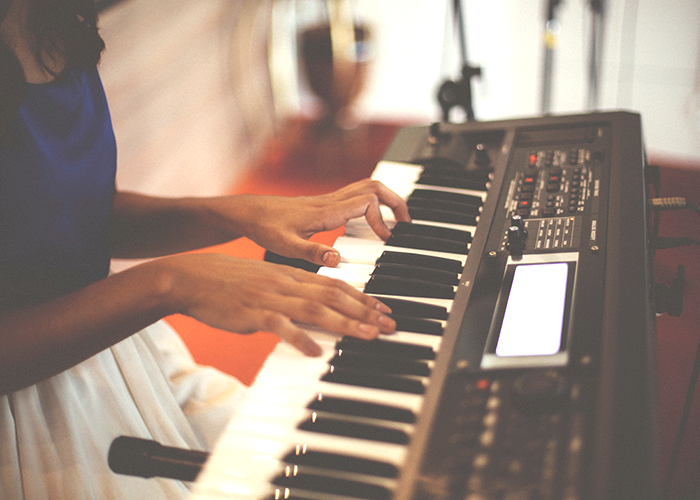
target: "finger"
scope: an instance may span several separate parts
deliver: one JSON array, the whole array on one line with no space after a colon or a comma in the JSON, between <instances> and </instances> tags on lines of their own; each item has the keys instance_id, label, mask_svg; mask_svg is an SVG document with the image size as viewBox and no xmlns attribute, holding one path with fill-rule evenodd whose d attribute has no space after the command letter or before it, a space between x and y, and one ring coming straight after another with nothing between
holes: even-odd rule
<instances>
[{"instance_id":1,"label":"finger","mask_svg":"<svg viewBox=\"0 0 700 500\"><path fill-rule=\"evenodd\" d=\"M395 331L395 324L392 319L384 316L384 320L380 320L380 324L374 324L373 320L367 321L353 318L323 303L296 297L292 297L284 301L285 305L280 306L284 308L289 308L290 317L293 322L315 326L342 336L350 336L366 340L373 340L384 330L388 333Z\"/></svg>"},{"instance_id":2,"label":"finger","mask_svg":"<svg viewBox=\"0 0 700 500\"><path fill-rule=\"evenodd\" d=\"M378 198L379 202L391 208L397 220L401 221L410 222L411 220L407 205L404 199L381 182L370 179L365 179L348 186L342 190L337 192L348 197L352 197L364 194L374 194Z\"/></svg>"},{"instance_id":3,"label":"finger","mask_svg":"<svg viewBox=\"0 0 700 500\"><path fill-rule=\"evenodd\" d=\"M284 315L260 310L261 330L268 331L277 335L281 339L294 347L306 356L317 357L322 354L322 348L302 329L296 325Z\"/></svg>"},{"instance_id":4,"label":"finger","mask_svg":"<svg viewBox=\"0 0 700 500\"><path fill-rule=\"evenodd\" d=\"M321 279L312 283L298 284L280 292L286 295L285 300L278 300L274 307L278 311L298 321L313 324L341 334L365 338L373 338L381 332L392 333L396 327L395 321L386 315L391 309L375 298L362 293L342 281L315 275L310 275Z\"/></svg>"},{"instance_id":5,"label":"finger","mask_svg":"<svg viewBox=\"0 0 700 500\"><path fill-rule=\"evenodd\" d=\"M317 283L327 287L336 287L356 301L361 303L373 310L389 315L392 311L386 304L374 297L358 290L354 287L343 281L338 279L306 272L294 272L292 278L297 281L304 283Z\"/></svg>"},{"instance_id":6,"label":"finger","mask_svg":"<svg viewBox=\"0 0 700 500\"><path fill-rule=\"evenodd\" d=\"M387 187L382 183L378 181L374 181L375 183L374 188L377 190L375 191L380 203L385 205L391 208L397 220L405 222L411 222L411 218L409 212L408 207L404 199L402 198L396 193Z\"/></svg>"},{"instance_id":7,"label":"finger","mask_svg":"<svg viewBox=\"0 0 700 500\"><path fill-rule=\"evenodd\" d=\"M338 251L332 247L321 243L308 241L296 235L290 235L283 246L285 255L291 258L302 259L320 266L335 267L340 263L340 255Z\"/></svg>"}]
</instances>

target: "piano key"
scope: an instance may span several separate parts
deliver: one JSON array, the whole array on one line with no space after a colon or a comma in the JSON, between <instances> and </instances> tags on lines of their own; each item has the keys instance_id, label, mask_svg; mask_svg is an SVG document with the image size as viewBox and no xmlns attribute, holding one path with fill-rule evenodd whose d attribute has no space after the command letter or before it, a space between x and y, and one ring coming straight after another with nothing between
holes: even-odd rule
<instances>
[{"instance_id":1,"label":"piano key","mask_svg":"<svg viewBox=\"0 0 700 500\"><path fill-rule=\"evenodd\" d=\"M362 290L367 282L378 266L400 266L408 268L434 271L444 276L455 276L462 271L462 263L455 260L438 258L411 253L391 252L383 252L374 264L341 262L336 268L322 267L317 274L345 281L358 289Z\"/></svg>"},{"instance_id":2,"label":"piano key","mask_svg":"<svg viewBox=\"0 0 700 500\"><path fill-rule=\"evenodd\" d=\"M321 266L312 263L302 259L290 258L279 255L269 251L265 251L264 260L271 263L287 265L293 267L303 269L310 272L314 273L318 272L318 271Z\"/></svg>"},{"instance_id":3,"label":"piano key","mask_svg":"<svg viewBox=\"0 0 700 500\"><path fill-rule=\"evenodd\" d=\"M452 240L416 235L408 235L392 234L387 241L387 245L395 247L429 250L433 251L446 252L457 254L468 254L468 247L466 243Z\"/></svg>"},{"instance_id":4,"label":"piano key","mask_svg":"<svg viewBox=\"0 0 700 500\"><path fill-rule=\"evenodd\" d=\"M409 207L409 214L413 220L440 222L449 223L458 225L471 226L476 225L478 221L478 216L473 215L460 212L456 212L436 209L415 207Z\"/></svg>"},{"instance_id":5,"label":"piano key","mask_svg":"<svg viewBox=\"0 0 700 500\"><path fill-rule=\"evenodd\" d=\"M204 494L211 495L216 498L238 499L247 498L262 498L270 494L272 478L284 469L282 459L290 450L290 443L297 442L308 448L329 452L343 450L343 454L362 459L375 459L381 456L383 461L397 466L404 461L405 446L368 440L360 440L339 436L324 435L288 428L283 437L276 439L244 419L234 418L203 472L202 484L211 486L199 489Z\"/></svg>"},{"instance_id":6,"label":"piano key","mask_svg":"<svg viewBox=\"0 0 700 500\"><path fill-rule=\"evenodd\" d=\"M330 469L369 475L374 475L382 477L393 478L398 476L399 470L395 465L381 461L354 457L342 454L311 450L301 446L297 446L282 459L285 463Z\"/></svg>"},{"instance_id":7,"label":"piano key","mask_svg":"<svg viewBox=\"0 0 700 500\"><path fill-rule=\"evenodd\" d=\"M409 198L407 201L408 209L419 208L455 212L473 216L475 217L480 214L480 208L471 204L466 204L438 199L426 198Z\"/></svg>"},{"instance_id":8,"label":"piano key","mask_svg":"<svg viewBox=\"0 0 700 500\"><path fill-rule=\"evenodd\" d=\"M364 353L359 353L347 351L343 351L336 354L329 362L331 366L358 370L375 373L403 375L425 376L429 376L431 372L430 365L424 361L409 360L401 358Z\"/></svg>"},{"instance_id":9,"label":"piano key","mask_svg":"<svg viewBox=\"0 0 700 500\"><path fill-rule=\"evenodd\" d=\"M374 269L371 274L374 276L392 276L431 282L452 286L458 285L459 281L459 277L457 273L414 266L398 264L379 263Z\"/></svg>"},{"instance_id":10,"label":"piano key","mask_svg":"<svg viewBox=\"0 0 700 500\"><path fill-rule=\"evenodd\" d=\"M321 380L328 382L363 387L379 389L388 391L403 392L413 394L423 394L425 391L425 385L423 380L406 377L374 373L368 373L356 370L342 368L338 368L331 366L326 374L322 376Z\"/></svg>"},{"instance_id":11,"label":"piano key","mask_svg":"<svg viewBox=\"0 0 700 500\"><path fill-rule=\"evenodd\" d=\"M459 260L455 259L434 256L417 253L409 253L397 251L384 250L376 261L376 264L387 263L400 264L421 267L430 269L443 270L456 273L461 273L463 266L463 262Z\"/></svg>"},{"instance_id":12,"label":"piano key","mask_svg":"<svg viewBox=\"0 0 700 500\"><path fill-rule=\"evenodd\" d=\"M451 240L465 244L471 243L472 239L472 235L470 231L459 230L426 224L410 223L400 221L395 224L392 230L392 235L413 235L437 238Z\"/></svg>"},{"instance_id":13,"label":"piano key","mask_svg":"<svg viewBox=\"0 0 700 500\"><path fill-rule=\"evenodd\" d=\"M380 161L375 168L371 176L372 179L377 180L388 186L402 198L407 199L410 194L415 188L416 182L424 170L423 166L413 164L389 161Z\"/></svg>"},{"instance_id":14,"label":"piano key","mask_svg":"<svg viewBox=\"0 0 700 500\"><path fill-rule=\"evenodd\" d=\"M380 161L375 168L371 176L372 179L382 182L406 200L414 190L419 179L425 169L423 166L407 163L388 161ZM446 186L439 184L420 186L423 188L438 191L452 192L462 194L466 194L483 198L485 197L486 191L479 189L467 189L463 188Z\"/></svg>"},{"instance_id":15,"label":"piano key","mask_svg":"<svg viewBox=\"0 0 700 500\"><path fill-rule=\"evenodd\" d=\"M391 490L383 486L375 484L308 473L304 473L302 469L288 474L278 476L273 480L273 484L292 489L308 490L328 494L333 494L368 500L389 500L391 496Z\"/></svg>"},{"instance_id":16,"label":"piano key","mask_svg":"<svg viewBox=\"0 0 700 500\"><path fill-rule=\"evenodd\" d=\"M323 382L320 377L329 370L327 361L335 355L338 349L344 349L349 352L371 352L376 354L422 360L434 359L434 348L430 345L416 343L428 335L401 333L396 337L411 341L411 344L397 340L377 340L361 347L355 343L358 339L344 338L333 344L321 343L324 355L318 358L305 358L288 345L281 343L274 350L275 359L284 360L284 364L278 363L265 364L256 380L256 386L265 387L263 391L253 393L252 398L261 405L261 411L267 411L263 406L276 405L305 407L312 398L316 398L319 393L329 397L361 398L368 402L398 406L415 412L421 400L414 397L377 389L370 390L351 387L342 387L332 383ZM436 339L430 338L434 346Z\"/></svg>"},{"instance_id":17,"label":"piano key","mask_svg":"<svg viewBox=\"0 0 700 500\"><path fill-rule=\"evenodd\" d=\"M331 413L337 413L345 415L351 415L397 422L410 423L414 423L416 418L414 412L404 408L389 405L329 396L320 394L306 407L309 409Z\"/></svg>"},{"instance_id":18,"label":"piano key","mask_svg":"<svg viewBox=\"0 0 700 500\"><path fill-rule=\"evenodd\" d=\"M431 349L435 352L439 349L441 342L441 335L436 335L404 331L399 331L383 335L378 339L388 343L392 342L402 344L414 345Z\"/></svg>"},{"instance_id":19,"label":"piano key","mask_svg":"<svg viewBox=\"0 0 700 500\"><path fill-rule=\"evenodd\" d=\"M349 337L345 337L337 342L336 347L339 350L348 350L352 352L363 352L387 355L417 360L435 360L435 353L433 349L428 347L407 343L394 342L382 339L377 339L370 341L365 341Z\"/></svg>"},{"instance_id":20,"label":"piano key","mask_svg":"<svg viewBox=\"0 0 700 500\"><path fill-rule=\"evenodd\" d=\"M454 167L444 166L424 165L424 169L421 175L426 175L445 178L452 178L476 181L486 183L490 181L493 175L488 170L482 169L467 169L461 166Z\"/></svg>"},{"instance_id":21,"label":"piano key","mask_svg":"<svg viewBox=\"0 0 700 500\"><path fill-rule=\"evenodd\" d=\"M375 240L352 238L341 236L337 240L334 246L341 254L341 262L375 264L378 257L385 251L392 251L404 253L411 253L419 255L442 257L443 258L460 261L464 265L466 257L462 255L443 252L394 247L386 245L382 240Z\"/></svg>"},{"instance_id":22,"label":"piano key","mask_svg":"<svg viewBox=\"0 0 700 500\"><path fill-rule=\"evenodd\" d=\"M397 325L397 330L408 332L420 333L430 335L441 336L443 333L443 326L441 322L426 319L401 316L392 313L390 315Z\"/></svg>"},{"instance_id":23,"label":"piano key","mask_svg":"<svg viewBox=\"0 0 700 500\"><path fill-rule=\"evenodd\" d=\"M374 442L400 444L407 444L409 440L409 434L402 426L383 425L376 423L367 423L350 420L340 417L335 417L330 414L326 416L316 412L312 412L307 418L297 426L301 430L321 434L327 434L335 436L340 436L372 441Z\"/></svg>"},{"instance_id":24,"label":"piano key","mask_svg":"<svg viewBox=\"0 0 700 500\"><path fill-rule=\"evenodd\" d=\"M412 191L407 200L418 199L427 199L447 201L468 205L472 205L478 207L482 206L484 202L483 196L471 195L455 192L438 191L434 189L419 188Z\"/></svg>"},{"instance_id":25,"label":"piano key","mask_svg":"<svg viewBox=\"0 0 700 500\"><path fill-rule=\"evenodd\" d=\"M453 298L455 293L454 287L440 284L417 280L401 278L390 276L378 276L374 275L368 281L364 289L365 293L418 297L440 298L449 299Z\"/></svg>"},{"instance_id":26,"label":"piano key","mask_svg":"<svg viewBox=\"0 0 700 500\"><path fill-rule=\"evenodd\" d=\"M489 183L480 179L474 179L457 175L453 176L449 176L437 174L435 171L429 171L421 174L416 183L420 185L441 186L467 190L482 191L487 191Z\"/></svg>"},{"instance_id":27,"label":"piano key","mask_svg":"<svg viewBox=\"0 0 700 500\"><path fill-rule=\"evenodd\" d=\"M474 226L462 226L448 223L429 221L414 222L410 223L402 221L386 221L388 226L394 234L414 234L435 237L441 237L447 239L464 242L466 244L471 243ZM368 240L373 240L378 247L385 243L376 235L371 227L363 220L357 219L353 219L346 224L344 236L351 239Z\"/></svg>"},{"instance_id":28,"label":"piano key","mask_svg":"<svg viewBox=\"0 0 700 500\"><path fill-rule=\"evenodd\" d=\"M400 315L406 317L423 318L427 319L446 320L448 316L448 312L446 307L409 300L381 296L376 297L392 309L392 314Z\"/></svg>"}]
</instances>

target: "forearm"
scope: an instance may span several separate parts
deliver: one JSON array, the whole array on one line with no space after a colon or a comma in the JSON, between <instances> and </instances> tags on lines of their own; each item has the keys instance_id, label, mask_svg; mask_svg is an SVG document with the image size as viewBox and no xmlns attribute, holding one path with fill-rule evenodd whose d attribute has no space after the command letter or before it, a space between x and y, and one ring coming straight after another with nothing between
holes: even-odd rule
<instances>
[{"instance_id":1,"label":"forearm","mask_svg":"<svg viewBox=\"0 0 700 500\"><path fill-rule=\"evenodd\" d=\"M221 219L213 207L219 202L220 198L160 198L125 192L118 192L115 196L110 232L110 246L113 258L149 258L173 254L220 244L239 238L241 234L229 221ZM230 196L227 203L232 204Z\"/></svg>"},{"instance_id":2,"label":"forearm","mask_svg":"<svg viewBox=\"0 0 700 500\"><path fill-rule=\"evenodd\" d=\"M170 276L158 265L144 265L112 276L78 291L51 301L16 310L0 312L0 393L4 394L31 385L63 371L120 341L161 318L177 311L174 305L168 301Z\"/></svg>"}]
</instances>

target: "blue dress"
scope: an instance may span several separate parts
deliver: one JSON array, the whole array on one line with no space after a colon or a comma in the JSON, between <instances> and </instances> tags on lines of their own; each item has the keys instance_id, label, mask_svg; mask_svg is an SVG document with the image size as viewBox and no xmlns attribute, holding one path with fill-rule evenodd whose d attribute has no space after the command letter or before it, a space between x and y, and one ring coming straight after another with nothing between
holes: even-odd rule
<instances>
[{"instance_id":1,"label":"blue dress","mask_svg":"<svg viewBox=\"0 0 700 500\"><path fill-rule=\"evenodd\" d=\"M246 390L240 382L211 368L197 366L177 334L163 320L66 371L30 387L0 397L0 496L3 500L148 499L175 499L187 496L190 485L173 480L135 478L113 474L107 466L107 451L113 439L122 434L156 440L165 445L210 451ZM14 124L15 140L11 146L0 148L0 288L3 300L20 305L31 299L49 300L106 277L109 272L108 226L115 185L116 147L106 99L97 71L72 71L49 85L31 85Z\"/></svg>"}]
</instances>

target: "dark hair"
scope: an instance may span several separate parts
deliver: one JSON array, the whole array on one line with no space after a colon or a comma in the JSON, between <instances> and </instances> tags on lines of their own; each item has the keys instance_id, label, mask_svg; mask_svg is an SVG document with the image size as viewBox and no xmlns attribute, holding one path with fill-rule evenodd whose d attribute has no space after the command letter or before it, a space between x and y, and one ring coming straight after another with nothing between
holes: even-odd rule
<instances>
[{"instance_id":1,"label":"dark hair","mask_svg":"<svg viewBox=\"0 0 700 500\"><path fill-rule=\"evenodd\" d=\"M54 54L61 53L66 63L63 71L76 67L96 67L105 45L97 30L97 15L94 0L31 0L29 13L28 28L35 41L35 58L52 76L61 77L52 70L49 58ZM24 97L26 85L22 68L13 51L4 41L0 39L0 117L0 142L7 143L12 141L12 123ZM0 22L4 20L10 1L3 1L0 7Z\"/></svg>"}]
</instances>

